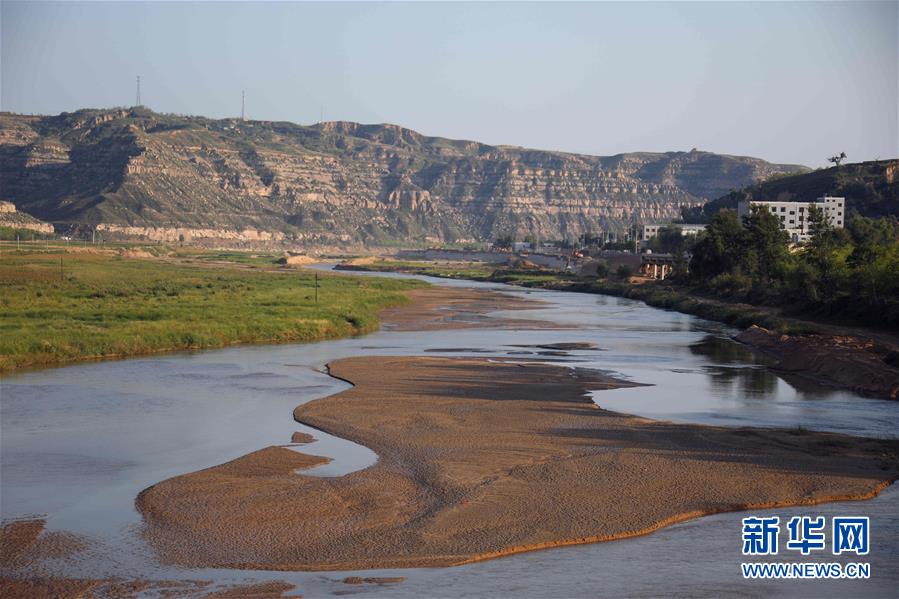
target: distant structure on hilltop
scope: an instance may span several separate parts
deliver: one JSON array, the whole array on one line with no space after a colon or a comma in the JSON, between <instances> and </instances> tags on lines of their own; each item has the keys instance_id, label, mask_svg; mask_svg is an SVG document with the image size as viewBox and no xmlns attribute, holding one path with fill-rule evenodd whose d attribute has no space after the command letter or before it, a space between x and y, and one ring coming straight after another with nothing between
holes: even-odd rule
<instances>
[{"instance_id":1,"label":"distant structure on hilltop","mask_svg":"<svg viewBox=\"0 0 899 599\"><path fill-rule=\"evenodd\" d=\"M644 242L649 241L657 235L662 228L678 228L683 236L694 236L706 229L707 225L703 224L689 224L667 223L660 224L658 223L651 223L643 225L643 230L642 239Z\"/></svg>"},{"instance_id":2,"label":"distant structure on hilltop","mask_svg":"<svg viewBox=\"0 0 899 599\"><path fill-rule=\"evenodd\" d=\"M761 201L744 199L738 203L738 215L742 218L749 215L752 206L759 206L770 210L772 214L779 217L781 229L787 231L792 241L801 243L809 240L812 234L808 217L813 206L821 209L831 225L836 228L844 228L845 198L826 195L818 198L816 202L782 201Z\"/></svg>"}]
</instances>

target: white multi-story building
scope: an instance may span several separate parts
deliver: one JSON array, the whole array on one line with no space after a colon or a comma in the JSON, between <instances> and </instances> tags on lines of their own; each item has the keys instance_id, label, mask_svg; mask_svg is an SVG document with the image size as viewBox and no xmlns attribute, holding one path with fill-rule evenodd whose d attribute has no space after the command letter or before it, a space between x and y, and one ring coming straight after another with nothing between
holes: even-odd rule
<instances>
[{"instance_id":1,"label":"white multi-story building","mask_svg":"<svg viewBox=\"0 0 899 599\"><path fill-rule=\"evenodd\" d=\"M642 241L648 241L657 235L660 229L667 227L676 227L680 229L682 236L686 236L695 235L706 229L707 225L703 224L695 224L659 223L651 224L643 225Z\"/></svg>"},{"instance_id":2,"label":"white multi-story building","mask_svg":"<svg viewBox=\"0 0 899 599\"><path fill-rule=\"evenodd\" d=\"M822 209L832 227L838 228L844 228L845 198L828 196L825 195L814 202L782 201L765 201L743 200L738 203L738 214L741 219L745 216L749 216L752 206L760 206L772 212L780 221L781 228L786 231L793 242L804 242L810 240L811 232L809 221L809 213L813 206Z\"/></svg>"}]
</instances>

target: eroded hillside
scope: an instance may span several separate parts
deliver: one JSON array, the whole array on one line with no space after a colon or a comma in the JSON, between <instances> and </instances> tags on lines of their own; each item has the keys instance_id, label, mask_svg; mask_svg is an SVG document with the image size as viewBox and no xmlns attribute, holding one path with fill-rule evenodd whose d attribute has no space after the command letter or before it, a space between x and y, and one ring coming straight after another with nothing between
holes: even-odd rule
<instances>
[{"instance_id":1,"label":"eroded hillside","mask_svg":"<svg viewBox=\"0 0 899 599\"><path fill-rule=\"evenodd\" d=\"M399 126L328 122L308 127L284 122L222 120L164 115L142 109L86 110L47 117L0 114L0 194L23 211L55 224L81 224L120 233L170 241L203 237L257 241L282 239L313 244L383 244L491 239L504 234L533 234L543 239L572 238L582 233L620 227L634 217L648 221L678 216L681 204L695 205L777 173L802 171L802 166L772 164L759 159L701 152L635 153L601 157L500 146L425 136Z\"/></svg>"}]
</instances>

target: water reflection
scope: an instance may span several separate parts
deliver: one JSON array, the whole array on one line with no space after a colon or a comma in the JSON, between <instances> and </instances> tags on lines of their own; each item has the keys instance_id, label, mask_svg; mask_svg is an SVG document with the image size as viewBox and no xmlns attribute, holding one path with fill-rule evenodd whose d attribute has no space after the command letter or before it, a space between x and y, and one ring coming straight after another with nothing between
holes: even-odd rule
<instances>
[{"instance_id":1,"label":"water reflection","mask_svg":"<svg viewBox=\"0 0 899 599\"><path fill-rule=\"evenodd\" d=\"M7 377L0 406L0 465L3 469L0 507L5 518L38 512L48 514L50 528L85 533L98 540L95 560L68 566L75 575L193 578L240 581L270 579L296 581L306 596L355 593L413 596L587 596L656 596L660 589L679 596L759 595L791 591L790 585L749 585L735 576L739 555L732 553L740 514L727 514L690 523L638 539L528 554L456 568L361 574L410 577L396 587L365 586L350 590L340 581L345 574L174 570L157 563L133 533L140 520L132 505L138 491L165 478L217 464L269 445L286 444L294 432L305 430L321 440L302 449L340 459L323 467L322 475L337 475L364 466L373 459L366 448L298 426L290 417L295 406L349 387L321 373L325 363L341 357L363 355L460 355L510 357L520 345L537 346L563 342L591 343L604 351L570 349L568 360L653 386L605 391L594 396L602 407L667 420L743 426L795 426L860 435L891 436L899 429L899 404L862 398L848 392L829 390L767 370L765 359L729 339L733 331L724 325L650 307L632 300L576 293L514 291L497 285L434 280L450 286L494 287L546 301L546 308L511 312L510 316L578 325L572 330L515 330L461 329L434 334L382 331L367 337L301 345L250 347L76 366ZM881 515L877 528L896 541L898 492L860 506L823 505L814 512ZM896 569L885 566L899 554L895 543L871 558L883 561L882 574L864 588L873 596L895 588ZM689 569L702 563L701 573Z\"/></svg>"},{"instance_id":2,"label":"water reflection","mask_svg":"<svg viewBox=\"0 0 899 599\"><path fill-rule=\"evenodd\" d=\"M717 393L731 395L737 392L747 397L760 398L772 396L777 392L778 382L778 377L764 368L738 367L727 367L713 366L706 369L712 389Z\"/></svg>"},{"instance_id":3,"label":"water reflection","mask_svg":"<svg viewBox=\"0 0 899 599\"><path fill-rule=\"evenodd\" d=\"M714 364L727 364L764 363L764 359L745 346L730 339L719 335L709 334L698 341L687 346L692 354L708 358Z\"/></svg>"},{"instance_id":4,"label":"water reflection","mask_svg":"<svg viewBox=\"0 0 899 599\"><path fill-rule=\"evenodd\" d=\"M736 393L755 398L762 398L774 395L778 387L778 376L765 367L767 360L740 344L722 336L709 334L687 347L693 355L705 357L709 365L705 369L712 389L718 394L729 395Z\"/></svg>"}]
</instances>

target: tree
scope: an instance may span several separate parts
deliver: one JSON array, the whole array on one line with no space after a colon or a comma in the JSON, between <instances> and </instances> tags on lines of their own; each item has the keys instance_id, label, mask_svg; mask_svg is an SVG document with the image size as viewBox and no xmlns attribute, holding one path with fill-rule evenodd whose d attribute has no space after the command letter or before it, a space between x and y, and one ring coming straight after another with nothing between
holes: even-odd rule
<instances>
[{"instance_id":1,"label":"tree","mask_svg":"<svg viewBox=\"0 0 899 599\"><path fill-rule=\"evenodd\" d=\"M852 241L857 248L864 245L873 246L886 246L894 242L899 234L896 222L885 218L870 218L854 213L846 222L846 229L852 237Z\"/></svg>"},{"instance_id":2,"label":"tree","mask_svg":"<svg viewBox=\"0 0 899 599\"><path fill-rule=\"evenodd\" d=\"M844 151L839 154L840 155L836 155L829 158L827 160L832 163L837 167L839 167L842 161L847 157Z\"/></svg>"},{"instance_id":3,"label":"tree","mask_svg":"<svg viewBox=\"0 0 899 599\"><path fill-rule=\"evenodd\" d=\"M756 283L767 284L779 276L783 268L787 257L788 235L781 227L780 219L762 206L753 206L750 215L744 219L747 235L749 253L747 257L750 262L749 266Z\"/></svg>"},{"instance_id":4,"label":"tree","mask_svg":"<svg viewBox=\"0 0 899 599\"><path fill-rule=\"evenodd\" d=\"M513 244L514 240L513 236L509 235L505 235L497 238L494 243L494 247L501 248L507 248L511 249Z\"/></svg>"},{"instance_id":5,"label":"tree","mask_svg":"<svg viewBox=\"0 0 899 599\"><path fill-rule=\"evenodd\" d=\"M809 207L808 218L811 237L806 253L809 264L816 268L820 275L818 281L818 294L824 304L830 304L833 300L837 290L837 275L839 264L834 251L834 245L833 227L827 214L819 207L813 205Z\"/></svg>"},{"instance_id":6,"label":"tree","mask_svg":"<svg viewBox=\"0 0 899 599\"><path fill-rule=\"evenodd\" d=\"M609 269L607 263L603 261L598 261L596 264L596 274L597 278L603 279L607 277L609 273Z\"/></svg>"},{"instance_id":7,"label":"tree","mask_svg":"<svg viewBox=\"0 0 899 599\"><path fill-rule=\"evenodd\" d=\"M699 235L693 247L693 253L689 266L691 277L701 280L707 280L720 274L733 272L739 270L744 260L747 241L746 230L742 227L735 211L731 210L722 210L713 216L707 229Z\"/></svg>"},{"instance_id":8,"label":"tree","mask_svg":"<svg viewBox=\"0 0 899 599\"><path fill-rule=\"evenodd\" d=\"M829 241L828 234L832 229L831 220L824 210L814 204L810 204L808 214L808 219L812 245L820 245Z\"/></svg>"},{"instance_id":9,"label":"tree","mask_svg":"<svg viewBox=\"0 0 899 599\"><path fill-rule=\"evenodd\" d=\"M708 223L710 215L706 213L704 209L705 205L698 205L689 207L685 206L681 206L680 211L681 216L680 219L682 223Z\"/></svg>"},{"instance_id":10,"label":"tree","mask_svg":"<svg viewBox=\"0 0 899 599\"><path fill-rule=\"evenodd\" d=\"M674 261L672 273L672 277L676 279L684 279L688 272L688 262L686 259L686 255L683 248L679 248L674 251Z\"/></svg>"},{"instance_id":11,"label":"tree","mask_svg":"<svg viewBox=\"0 0 899 599\"><path fill-rule=\"evenodd\" d=\"M683 252L686 248L686 242L680 228L675 226L667 226L660 228L656 236L651 240L649 245L653 251L657 251L665 253L676 253L679 251Z\"/></svg>"},{"instance_id":12,"label":"tree","mask_svg":"<svg viewBox=\"0 0 899 599\"><path fill-rule=\"evenodd\" d=\"M876 305L880 303L878 288L879 275L877 264L883 262L882 258L888 254L897 244L897 228L896 223L885 218L874 219L861 216L856 214L847 221L847 230L855 247L846 260L853 273L853 278L859 295L863 294L870 298L872 304Z\"/></svg>"},{"instance_id":13,"label":"tree","mask_svg":"<svg viewBox=\"0 0 899 599\"><path fill-rule=\"evenodd\" d=\"M620 264L616 271L617 277L624 280L629 279L632 274L632 270L631 267L625 264Z\"/></svg>"}]
</instances>

